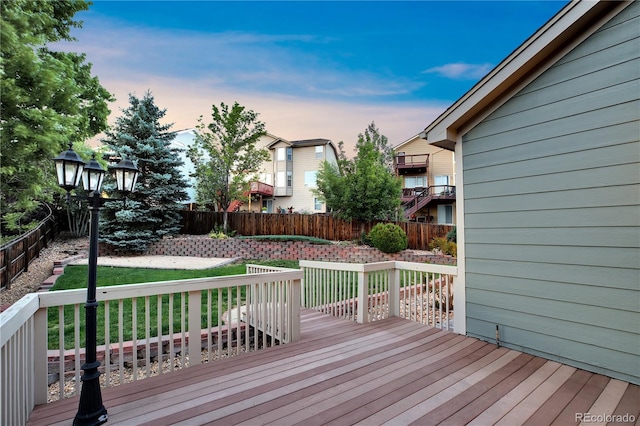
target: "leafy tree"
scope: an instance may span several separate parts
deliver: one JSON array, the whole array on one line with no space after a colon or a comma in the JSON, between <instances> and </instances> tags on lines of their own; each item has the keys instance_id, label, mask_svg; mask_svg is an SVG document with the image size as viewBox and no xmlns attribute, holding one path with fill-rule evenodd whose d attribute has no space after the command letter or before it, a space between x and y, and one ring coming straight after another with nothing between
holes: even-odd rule
<instances>
[{"instance_id":1,"label":"leafy tree","mask_svg":"<svg viewBox=\"0 0 640 426\"><path fill-rule=\"evenodd\" d=\"M394 175L388 166L389 155L390 149L387 144L387 139L372 123L363 134L359 134L356 146L357 153L353 160L349 160L343 155L341 143L341 154L337 167L327 162L322 163L317 178L317 187L314 191L315 195L321 198L326 204L328 209L335 211L339 216L348 219L357 219L368 222L391 218L395 215L400 204L401 181Z\"/></svg>"},{"instance_id":2,"label":"leafy tree","mask_svg":"<svg viewBox=\"0 0 640 426\"><path fill-rule=\"evenodd\" d=\"M106 137L101 141L120 158L127 158L135 162L140 172L135 191L127 195L126 201L112 201L105 203L101 220L101 241L130 252L144 252L149 244L160 239L164 236L178 233L181 225L181 202L187 199L186 187L187 183L181 174L179 167L183 164L179 156L180 150L169 146L175 137L175 132L169 131L173 124L161 124L160 120L166 115L166 109L160 109L155 105L153 96L148 92L140 99L131 94L129 98L130 106L122 111L122 116L118 117L114 128L106 133ZM115 185L113 181L106 181L105 190L114 190Z\"/></svg>"},{"instance_id":3,"label":"leafy tree","mask_svg":"<svg viewBox=\"0 0 640 426\"><path fill-rule=\"evenodd\" d=\"M227 211L232 201L244 199L249 187L249 180L258 170L262 162L270 160L267 149L258 149L256 144L260 137L266 134L264 123L257 120L258 114L235 102L231 108L223 102L219 107L212 105L211 123L205 124L201 115L199 119L198 132L195 142L187 152L196 169L193 175L196 179L196 198L199 203L205 205L209 204L224 212L223 219L223 229L226 234L228 230Z\"/></svg>"},{"instance_id":4,"label":"leafy tree","mask_svg":"<svg viewBox=\"0 0 640 426\"><path fill-rule=\"evenodd\" d=\"M29 213L35 209L39 201L52 201L52 195L58 191L51 160L71 142L78 144L107 128L108 103L114 99L91 74L91 64L86 62L84 54L50 50L50 43L62 41L75 41L70 35L71 28L80 27L81 23L72 19L76 12L87 10L90 3L80 0L35 1L14 0L1 2L0 27L0 94L0 210L2 214L2 233L19 230Z\"/></svg>"}]
</instances>

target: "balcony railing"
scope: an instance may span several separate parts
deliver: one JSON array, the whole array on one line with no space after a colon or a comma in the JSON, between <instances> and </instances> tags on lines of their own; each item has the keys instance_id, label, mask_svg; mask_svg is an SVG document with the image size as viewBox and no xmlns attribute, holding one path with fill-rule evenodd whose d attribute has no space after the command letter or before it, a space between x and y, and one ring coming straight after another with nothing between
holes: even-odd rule
<instances>
[{"instance_id":1,"label":"balcony railing","mask_svg":"<svg viewBox=\"0 0 640 426\"><path fill-rule=\"evenodd\" d=\"M274 187L271 185L264 183L255 181L250 183L250 192L251 194L267 196L273 196L274 192Z\"/></svg>"},{"instance_id":2,"label":"balcony railing","mask_svg":"<svg viewBox=\"0 0 640 426\"><path fill-rule=\"evenodd\" d=\"M394 165L396 170L398 174L421 173L426 173L428 166L429 154L420 154L416 155L396 155L394 158Z\"/></svg>"},{"instance_id":3,"label":"balcony railing","mask_svg":"<svg viewBox=\"0 0 640 426\"><path fill-rule=\"evenodd\" d=\"M438 185L425 188L403 188L403 202L402 206L404 210L405 217L409 217L434 200L456 200L456 187L449 185Z\"/></svg>"},{"instance_id":4,"label":"balcony railing","mask_svg":"<svg viewBox=\"0 0 640 426\"><path fill-rule=\"evenodd\" d=\"M101 304L103 342L98 348L98 358L103 362L103 387L124 383L125 366L131 374L131 380L139 380L150 375L162 374L162 361L169 362L168 368L185 368L221 357L238 356L267 346L295 341L300 338L300 305L362 323L398 316L447 330L453 329L453 290L457 267L403 262L387 262L363 264L300 261L301 270L250 265L245 275L105 287L98 288L98 300ZM66 290L29 294L0 315L0 424L25 424L35 405L46 403L48 399L48 377L57 375L57 380L71 392L60 390L53 400L79 394L80 366L85 351L81 346L81 307L85 298L85 290ZM150 371L157 362L157 372ZM70 323L72 327L57 327Z\"/></svg>"}]
</instances>

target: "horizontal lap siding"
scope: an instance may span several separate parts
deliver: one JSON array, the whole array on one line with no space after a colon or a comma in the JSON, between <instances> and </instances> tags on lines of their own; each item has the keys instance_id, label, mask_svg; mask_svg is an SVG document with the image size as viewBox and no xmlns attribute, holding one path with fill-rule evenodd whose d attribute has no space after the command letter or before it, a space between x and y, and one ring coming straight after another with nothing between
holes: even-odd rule
<instances>
[{"instance_id":1,"label":"horizontal lap siding","mask_svg":"<svg viewBox=\"0 0 640 426\"><path fill-rule=\"evenodd\" d=\"M639 4L635 2L573 50L463 137L465 205L467 331L470 335L489 340L495 339L498 324L501 344L634 382L640 383L640 33Z\"/></svg>"}]
</instances>

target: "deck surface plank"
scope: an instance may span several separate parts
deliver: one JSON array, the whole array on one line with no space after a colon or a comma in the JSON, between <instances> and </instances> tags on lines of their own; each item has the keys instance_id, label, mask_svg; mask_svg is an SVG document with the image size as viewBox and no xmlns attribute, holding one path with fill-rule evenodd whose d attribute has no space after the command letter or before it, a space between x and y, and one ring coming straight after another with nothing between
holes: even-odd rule
<instances>
[{"instance_id":1,"label":"deck surface plank","mask_svg":"<svg viewBox=\"0 0 640 426\"><path fill-rule=\"evenodd\" d=\"M109 415L108 425L255 425L259 424L288 425L367 425L488 424L521 424L528 419L530 424L575 424L575 413L595 408L617 415L631 414L637 419L640 414L639 387L477 340L395 318L361 325L304 309L301 316L301 341L179 370L120 386L103 389L102 396ZM34 408L28 426L70 424L77 410L78 396Z\"/></svg>"}]
</instances>

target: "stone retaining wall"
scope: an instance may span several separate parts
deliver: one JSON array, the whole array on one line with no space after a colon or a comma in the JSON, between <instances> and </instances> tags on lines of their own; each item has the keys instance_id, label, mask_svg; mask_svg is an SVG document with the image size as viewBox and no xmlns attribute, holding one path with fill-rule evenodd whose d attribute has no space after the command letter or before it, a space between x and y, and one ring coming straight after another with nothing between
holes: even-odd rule
<instances>
[{"instance_id":1,"label":"stone retaining wall","mask_svg":"<svg viewBox=\"0 0 640 426\"><path fill-rule=\"evenodd\" d=\"M393 254L386 254L374 248L365 246L358 246L350 243L316 244L305 241L273 241L244 238L216 239L197 236L164 239L151 245L146 255L189 256L217 258L240 258L250 260L310 260L355 263L368 263L395 260L424 263L432 263L450 265L456 263L456 259L450 256L438 255L429 252L408 250ZM100 255L118 255L109 246L100 245Z\"/></svg>"}]
</instances>

